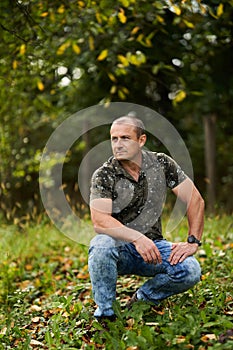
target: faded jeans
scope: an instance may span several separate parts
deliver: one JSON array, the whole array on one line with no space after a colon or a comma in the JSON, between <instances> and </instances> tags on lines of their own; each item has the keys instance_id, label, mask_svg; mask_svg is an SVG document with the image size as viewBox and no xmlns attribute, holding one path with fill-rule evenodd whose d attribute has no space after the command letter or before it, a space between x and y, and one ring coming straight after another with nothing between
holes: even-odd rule
<instances>
[{"instance_id":1,"label":"faded jeans","mask_svg":"<svg viewBox=\"0 0 233 350\"><path fill-rule=\"evenodd\" d=\"M134 244L118 241L107 235L103 234L97 234L91 241L89 252L89 270L92 286L94 299L98 307L95 311L94 316L98 317L103 316L110 316L114 314L113 307L113 303L116 298L116 284L118 275L135 275L147 277L151 277L137 290L137 296L138 300L143 300L158 304L162 300L168 297L185 291L189 289L199 282L201 277L201 271L200 266L196 259L192 256L188 257L182 262L175 265L171 265L168 260L171 252L172 243L165 240L158 240L154 241L161 254L162 260L162 264L149 264L145 262L135 248Z\"/></svg>"}]
</instances>

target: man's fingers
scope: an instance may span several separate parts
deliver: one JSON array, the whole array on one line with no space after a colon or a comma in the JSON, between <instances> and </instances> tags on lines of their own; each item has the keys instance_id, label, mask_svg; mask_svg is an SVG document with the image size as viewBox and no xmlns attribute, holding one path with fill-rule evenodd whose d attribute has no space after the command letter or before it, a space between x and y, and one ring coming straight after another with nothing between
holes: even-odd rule
<instances>
[{"instance_id":1,"label":"man's fingers","mask_svg":"<svg viewBox=\"0 0 233 350\"><path fill-rule=\"evenodd\" d=\"M146 263L154 264L161 263L162 261L161 256L159 252L160 251L158 251L154 249L151 249L147 251L141 253L141 255L143 259Z\"/></svg>"},{"instance_id":2,"label":"man's fingers","mask_svg":"<svg viewBox=\"0 0 233 350\"><path fill-rule=\"evenodd\" d=\"M169 259L169 263L170 261L171 265L174 265L185 260L187 257L192 255L196 252L197 248L195 246L185 242L186 243L182 243L174 244L173 243L171 253Z\"/></svg>"},{"instance_id":3,"label":"man's fingers","mask_svg":"<svg viewBox=\"0 0 233 350\"><path fill-rule=\"evenodd\" d=\"M153 241L144 236L145 237L141 237L140 240L135 241L135 246L138 252L142 257L145 262L153 264L162 263L162 260L161 255L158 249L154 243Z\"/></svg>"},{"instance_id":4,"label":"man's fingers","mask_svg":"<svg viewBox=\"0 0 233 350\"><path fill-rule=\"evenodd\" d=\"M149 263L155 263L153 264L159 263L163 262L162 261L160 253L156 246L154 246L150 253Z\"/></svg>"}]
</instances>

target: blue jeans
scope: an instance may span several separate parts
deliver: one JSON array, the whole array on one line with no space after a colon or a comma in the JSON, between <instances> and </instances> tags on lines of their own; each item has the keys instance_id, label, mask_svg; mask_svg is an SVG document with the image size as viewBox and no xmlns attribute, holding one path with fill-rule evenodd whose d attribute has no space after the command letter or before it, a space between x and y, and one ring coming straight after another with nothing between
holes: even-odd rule
<instances>
[{"instance_id":1,"label":"blue jeans","mask_svg":"<svg viewBox=\"0 0 233 350\"><path fill-rule=\"evenodd\" d=\"M98 317L103 316L110 316L114 314L112 305L116 297L116 284L118 275L127 275L129 274L150 277L137 291L137 299L148 301L158 304L162 300L170 296L186 291L200 281L201 275L201 271L200 266L196 259L192 256L188 257L182 262L172 266L168 261L171 251L172 243L165 240L158 240L154 242L159 250L162 257L162 264L149 264L145 262L135 248L133 243L120 242L105 234L97 234L91 241L89 252L89 270L92 286L94 299L98 307L95 311L94 316Z\"/></svg>"}]
</instances>

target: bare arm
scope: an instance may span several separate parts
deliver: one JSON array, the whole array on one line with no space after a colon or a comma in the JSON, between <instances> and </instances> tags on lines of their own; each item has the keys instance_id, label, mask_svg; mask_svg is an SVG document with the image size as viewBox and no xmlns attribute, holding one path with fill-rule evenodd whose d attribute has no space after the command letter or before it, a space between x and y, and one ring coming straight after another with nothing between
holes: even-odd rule
<instances>
[{"instance_id":1,"label":"bare arm","mask_svg":"<svg viewBox=\"0 0 233 350\"><path fill-rule=\"evenodd\" d=\"M202 236L203 232L204 224L204 201L202 197L197 189L191 180L187 178L186 180L176 187L173 190L177 197L181 199L182 201L186 203L187 207L187 215L189 226L189 235L193 235L200 240Z\"/></svg>"},{"instance_id":2,"label":"bare arm","mask_svg":"<svg viewBox=\"0 0 233 350\"><path fill-rule=\"evenodd\" d=\"M134 244L137 251L141 255L145 262L152 263L161 263L161 257L159 252L153 241L138 231L127 227L117 220L111 215L112 211L112 199L106 199L102 198L93 200L90 205L91 214L91 218L96 232L99 233L107 234L116 239L122 240L127 242L131 242Z\"/></svg>"},{"instance_id":3,"label":"bare arm","mask_svg":"<svg viewBox=\"0 0 233 350\"><path fill-rule=\"evenodd\" d=\"M174 194L184 202L186 203L187 207L187 217L189 226L189 230L188 235L194 235L199 241L201 238L203 233L204 223L204 201L202 197L197 189L191 180L188 178L179 185L173 189ZM188 256L195 254L198 248L198 244L191 244L186 242L184 243L173 244L172 253L170 257L170 262L175 264L184 260Z\"/></svg>"}]
</instances>

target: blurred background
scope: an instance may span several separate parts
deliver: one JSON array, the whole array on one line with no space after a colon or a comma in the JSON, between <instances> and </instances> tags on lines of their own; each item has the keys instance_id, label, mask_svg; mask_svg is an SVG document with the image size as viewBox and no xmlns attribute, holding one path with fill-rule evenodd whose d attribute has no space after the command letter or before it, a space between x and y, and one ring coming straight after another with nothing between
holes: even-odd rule
<instances>
[{"instance_id":1,"label":"blurred background","mask_svg":"<svg viewBox=\"0 0 233 350\"><path fill-rule=\"evenodd\" d=\"M0 218L20 225L43 214L38 181L41 155L48 139L55 129L72 114L85 108L99 104L107 106L112 102L129 102L149 107L164 116L179 132L189 150L193 165L195 182L205 199L208 214L233 213L233 168L232 153L233 147L232 118L233 102L232 27L233 9L231 0L215 1L187 0L182 1L120 0L81 1L73 0L1 0L0 10ZM109 127L101 127L87 132L75 143L67 154L63 171L63 186L71 206L83 217L88 216L88 208L80 193L77 178L78 170L84 156L97 144L108 138ZM154 138L149 138L149 149L162 151L160 145ZM51 165L56 172L56 162Z\"/></svg>"}]
</instances>

